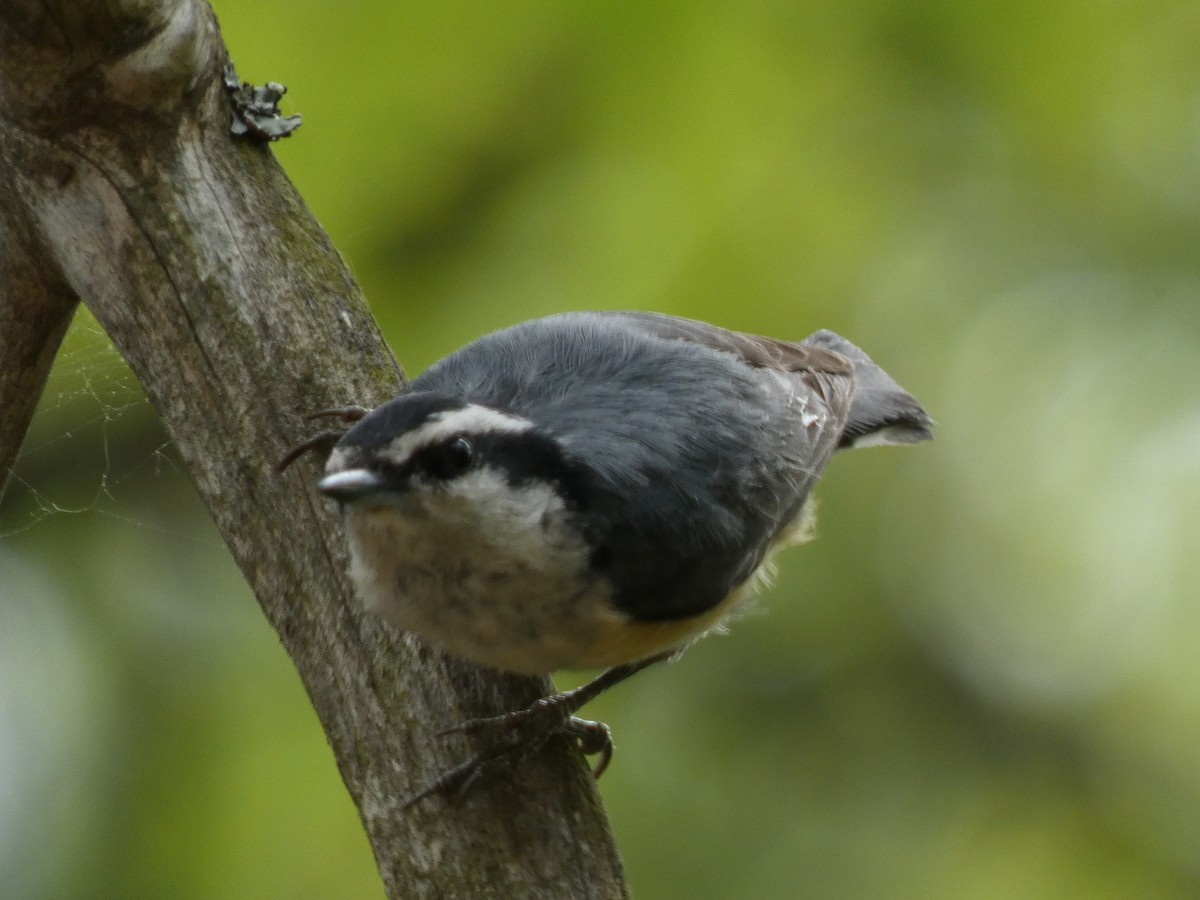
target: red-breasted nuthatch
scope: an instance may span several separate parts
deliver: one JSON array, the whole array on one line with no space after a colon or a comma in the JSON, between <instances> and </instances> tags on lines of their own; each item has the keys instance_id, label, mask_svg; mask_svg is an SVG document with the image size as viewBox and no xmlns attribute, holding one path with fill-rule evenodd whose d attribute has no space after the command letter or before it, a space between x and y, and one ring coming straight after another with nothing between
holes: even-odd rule
<instances>
[{"instance_id":1,"label":"red-breasted nuthatch","mask_svg":"<svg viewBox=\"0 0 1200 900\"><path fill-rule=\"evenodd\" d=\"M928 440L932 422L920 405L856 346L827 330L795 343L728 331L700 322L647 313L568 313L528 322L483 337L431 367L396 398L366 414L337 441L318 489L344 507L353 581L364 603L389 622L450 653L499 670L533 674L600 666L609 670L584 687L540 701L529 709L463 726L465 732L527 728L535 735L565 729L606 764L612 748L605 727L573 717L579 707L609 685L678 650L719 624L761 585L773 550L809 536L808 497L830 457L838 448ZM484 751L419 796L470 780L496 752Z\"/></svg>"}]
</instances>

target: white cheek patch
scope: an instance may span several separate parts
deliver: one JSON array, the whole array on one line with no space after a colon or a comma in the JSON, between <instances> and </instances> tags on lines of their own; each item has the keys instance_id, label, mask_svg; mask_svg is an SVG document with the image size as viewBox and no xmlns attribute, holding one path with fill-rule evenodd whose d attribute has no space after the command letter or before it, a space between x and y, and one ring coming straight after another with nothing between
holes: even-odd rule
<instances>
[{"instance_id":1,"label":"white cheek patch","mask_svg":"<svg viewBox=\"0 0 1200 900\"><path fill-rule=\"evenodd\" d=\"M532 421L479 405L469 405L463 408L435 414L425 423L393 440L380 455L395 464L401 464L411 457L413 453L422 447L431 445L457 434L475 434L485 432L497 432L518 433L530 430L534 427Z\"/></svg>"},{"instance_id":2,"label":"white cheek patch","mask_svg":"<svg viewBox=\"0 0 1200 900\"><path fill-rule=\"evenodd\" d=\"M501 471L485 465L469 471L423 496L421 502L430 515L482 530L493 545L506 547L506 551L519 557L532 558L545 551L547 541L557 543L544 529L548 520L559 522L565 510L565 503L549 483L538 481L512 486Z\"/></svg>"}]
</instances>

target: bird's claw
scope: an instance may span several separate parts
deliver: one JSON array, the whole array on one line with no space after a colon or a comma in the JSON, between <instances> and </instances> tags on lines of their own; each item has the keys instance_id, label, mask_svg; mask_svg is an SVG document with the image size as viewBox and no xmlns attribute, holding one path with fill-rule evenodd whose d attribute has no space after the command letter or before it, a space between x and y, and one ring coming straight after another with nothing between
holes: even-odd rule
<instances>
[{"instance_id":1,"label":"bird's claw","mask_svg":"<svg viewBox=\"0 0 1200 900\"><path fill-rule=\"evenodd\" d=\"M341 437L345 434L345 430L326 430L291 447L277 464L277 471L282 472L303 455L315 450L323 450L327 454ZM370 411L360 406L347 406L320 410L306 417L309 422L323 418L336 418L349 425L362 419Z\"/></svg>"},{"instance_id":2,"label":"bird's claw","mask_svg":"<svg viewBox=\"0 0 1200 900\"><path fill-rule=\"evenodd\" d=\"M453 802L461 800L475 783L492 772L497 771L537 751L556 735L563 734L574 740L585 756L599 755L598 762L592 770L593 777L598 779L609 765L613 755L611 732L607 725L571 715L567 706L556 701L557 696L538 700L526 708L498 716L473 719L437 732L439 737L459 734L479 736L481 746L472 757L445 772L405 803L405 809L435 794L446 796Z\"/></svg>"}]
</instances>

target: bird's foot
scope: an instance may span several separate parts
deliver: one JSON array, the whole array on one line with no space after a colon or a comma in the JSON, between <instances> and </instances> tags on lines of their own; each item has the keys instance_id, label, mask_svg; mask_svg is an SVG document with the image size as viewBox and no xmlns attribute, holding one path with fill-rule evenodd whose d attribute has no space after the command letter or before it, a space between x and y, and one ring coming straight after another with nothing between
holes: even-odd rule
<instances>
[{"instance_id":1,"label":"bird's foot","mask_svg":"<svg viewBox=\"0 0 1200 900\"><path fill-rule=\"evenodd\" d=\"M443 731L439 735L460 734L478 737L482 745L473 757L446 772L404 804L407 808L432 795L439 794L458 800L481 778L535 752L555 735L563 734L574 740L585 756L600 755L592 770L593 778L600 778L613 757L613 743L608 725L575 716L577 711L604 691L654 663L670 658L676 651L670 650L645 659L612 667L580 687L537 700L525 708L501 715L474 719Z\"/></svg>"},{"instance_id":2,"label":"bird's foot","mask_svg":"<svg viewBox=\"0 0 1200 900\"><path fill-rule=\"evenodd\" d=\"M474 719L439 732L439 736L459 734L474 736L481 745L473 756L443 774L403 805L407 808L435 794L446 796L456 802L462 799L480 779L508 767L538 751L548 740L560 734L572 739L586 756L600 755L591 773L598 779L610 763L613 753L611 731L607 725L575 716L572 711L577 705L571 691L540 699L525 708L501 715Z\"/></svg>"}]
</instances>

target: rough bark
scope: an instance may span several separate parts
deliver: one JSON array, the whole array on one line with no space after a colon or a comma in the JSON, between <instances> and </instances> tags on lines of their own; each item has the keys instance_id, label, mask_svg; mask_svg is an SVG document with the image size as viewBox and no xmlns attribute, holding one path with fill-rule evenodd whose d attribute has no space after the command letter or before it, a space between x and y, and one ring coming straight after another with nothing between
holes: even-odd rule
<instances>
[{"instance_id":1,"label":"rough bark","mask_svg":"<svg viewBox=\"0 0 1200 900\"><path fill-rule=\"evenodd\" d=\"M526 704L546 688L544 681L496 676L433 653L361 613L344 576L343 538L333 512L313 492L316 461L304 459L283 477L273 468L284 449L312 431L306 413L352 402L370 406L392 395L403 379L343 262L262 143L231 137L229 99L221 83L226 54L211 10L200 0L0 0L0 334L0 471L8 471L77 300L86 303L131 365L163 420L220 531L296 665L369 835L387 891L391 897L624 897L620 863L595 789L577 754L555 741L516 769L479 786L457 806L436 797L404 810L404 800L469 753L466 738L437 738L436 730L467 717L492 714Z\"/></svg>"}]
</instances>

